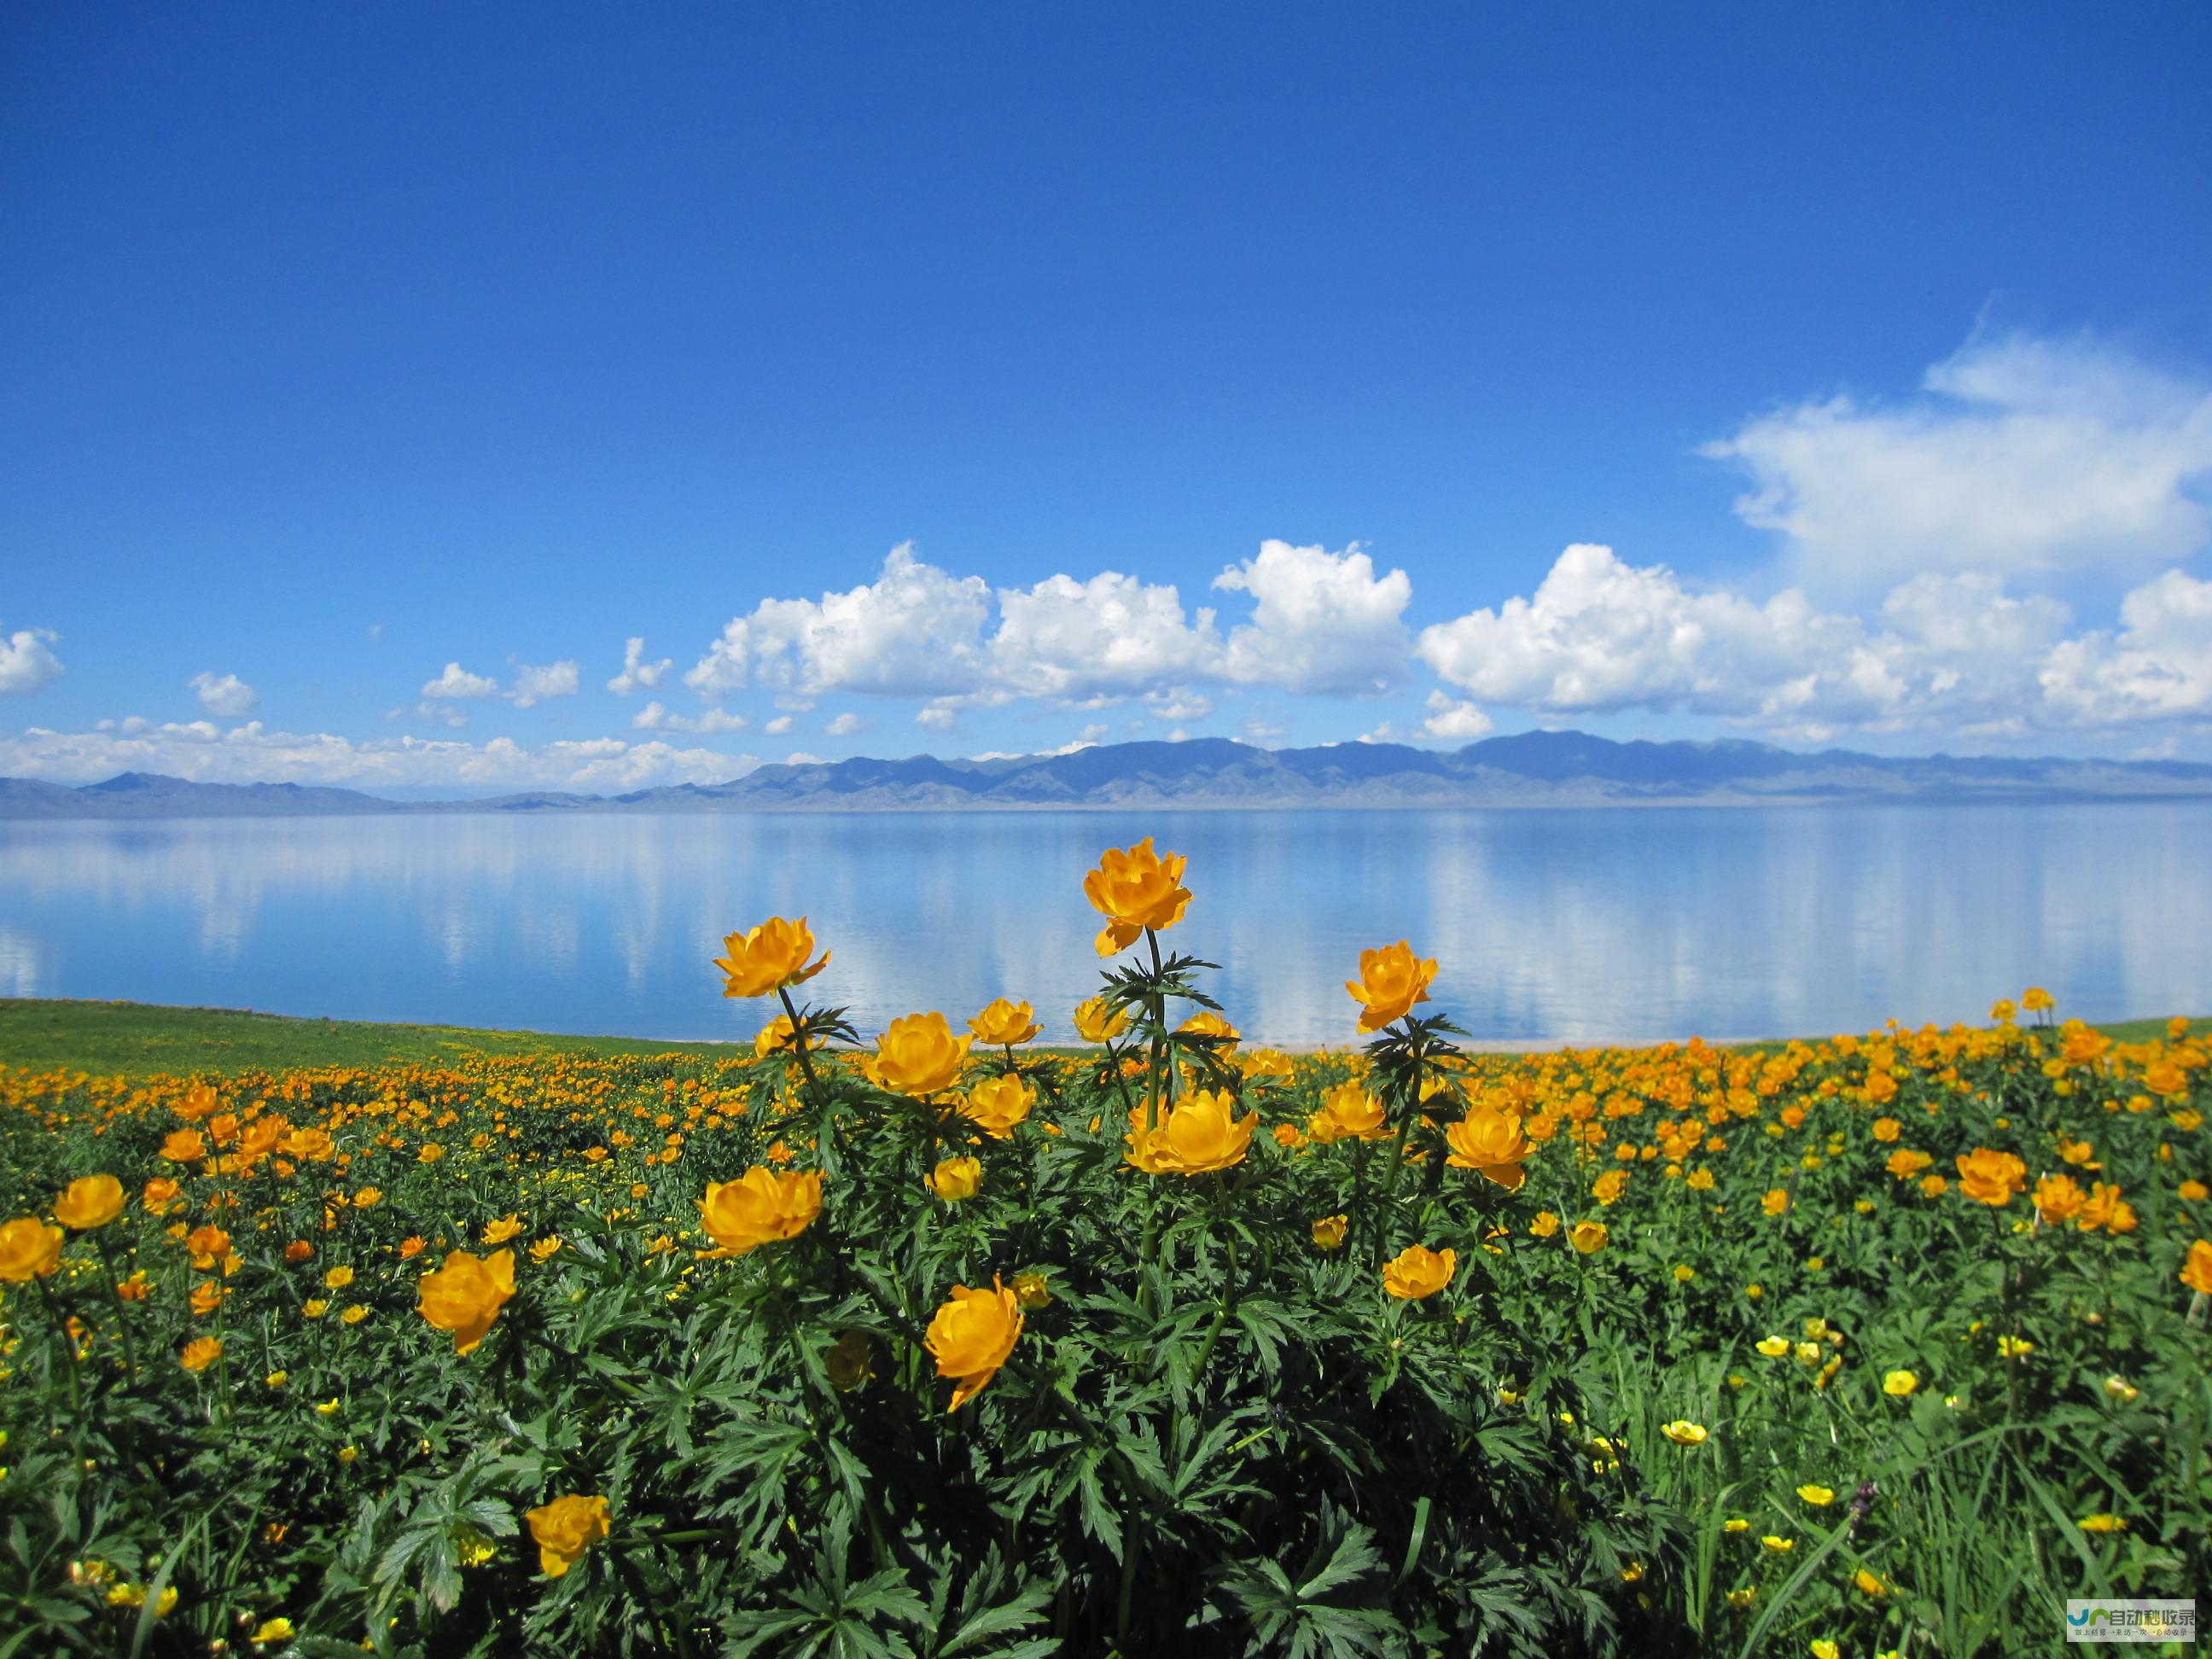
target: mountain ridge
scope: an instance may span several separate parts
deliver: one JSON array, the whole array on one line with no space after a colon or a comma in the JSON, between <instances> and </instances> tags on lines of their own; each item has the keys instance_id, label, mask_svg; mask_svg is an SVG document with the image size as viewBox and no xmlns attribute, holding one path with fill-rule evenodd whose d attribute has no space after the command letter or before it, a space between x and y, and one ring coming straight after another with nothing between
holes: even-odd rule
<instances>
[{"instance_id":1,"label":"mountain ridge","mask_svg":"<svg viewBox=\"0 0 2212 1659\"><path fill-rule=\"evenodd\" d=\"M1366 742L1271 750L1224 738L1133 742L978 763L931 756L769 764L723 783L662 786L605 795L543 789L465 800L398 800L343 787L279 783L210 784L137 771L78 787L0 776L0 819L517 812L1098 809L1129 806L1218 808L1751 805L1854 800L2069 799L2212 796L2212 764L2188 762L1945 756L1881 757L1838 748L1802 752L1745 739L1620 742L1570 730L1488 737L1452 751Z\"/></svg>"}]
</instances>

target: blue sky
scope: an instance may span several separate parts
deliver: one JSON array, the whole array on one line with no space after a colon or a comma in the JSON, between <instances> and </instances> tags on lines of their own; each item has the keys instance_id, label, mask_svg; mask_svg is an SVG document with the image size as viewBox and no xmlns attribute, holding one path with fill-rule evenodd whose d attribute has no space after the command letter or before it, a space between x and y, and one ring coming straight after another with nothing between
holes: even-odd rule
<instances>
[{"instance_id":1,"label":"blue sky","mask_svg":"<svg viewBox=\"0 0 2212 1659\"><path fill-rule=\"evenodd\" d=\"M1696 14L1330 7L75 7L28 4L0 21L0 771L80 781L125 768L441 789L711 780L791 755L1024 752L1143 734L1445 743L1533 726L1914 750L2212 755L2212 126L2202 115L2212 17L2203 7L1701 8Z\"/></svg>"}]
</instances>

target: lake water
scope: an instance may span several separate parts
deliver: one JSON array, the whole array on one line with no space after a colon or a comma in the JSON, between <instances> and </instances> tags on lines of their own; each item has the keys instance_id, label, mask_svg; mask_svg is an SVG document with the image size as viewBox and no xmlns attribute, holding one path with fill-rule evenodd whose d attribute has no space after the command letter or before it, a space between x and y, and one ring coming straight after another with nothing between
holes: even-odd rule
<instances>
[{"instance_id":1,"label":"lake water","mask_svg":"<svg viewBox=\"0 0 2212 1659\"><path fill-rule=\"evenodd\" d=\"M1194 904L1170 941L1224 965L1217 991L1249 1037L1296 1047L1350 1041L1355 1008L1342 989L1360 949L1406 937L1441 963L1436 997L1479 1040L1530 1042L1808 1034L1983 1018L1991 1000L2039 981L2071 1013L2097 1018L2212 1011L2212 803L1759 809L392 817L0 823L0 994L249 1007L294 1014L675 1038L750 1037L766 1016L763 1004L724 1000L711 963L724 933L774 914L805 915L836 960L811 987L872 1034L897 1013L940 1008L957 1023L999 994L1034 1000L1052 1038L1071 1035L1067 1010L1097 987L1094 915L1079 886L1100 848L1146 836L1188 855Z\"/></svg>"}]
</instances>

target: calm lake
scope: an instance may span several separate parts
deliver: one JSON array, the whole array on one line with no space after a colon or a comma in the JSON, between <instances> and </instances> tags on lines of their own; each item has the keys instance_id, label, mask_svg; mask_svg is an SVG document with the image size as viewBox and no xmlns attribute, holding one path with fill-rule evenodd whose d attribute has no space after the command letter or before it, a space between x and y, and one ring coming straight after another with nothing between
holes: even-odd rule
<instances>
[{"instance_id":1,"label":"calm lake","mask_svg":"<svg viewBox=\"0 0 2212 1659\"><path fill-rule=\"evenodd\" d=\"M2212 1011L2212 803L1761 809L392 817L0 824L0 994L188 1003L310 1015L678 1038L750 1037L766 1008L720 997L720 936L772 914L805 915L836 959L811 988L872 1034L897 1013L939 1008L958 1023L999 994L1032 1000L1053 1038L1071 1036L1067 1010L1097 987L1094 915L1079 884L1100 848L1144 836L1188 855L1194 902L1171 942L1224 965L1218 991L1249 1038L1297 1047L1350 1041L1355 1008L1342 989L1361 948L1406 938L1441 963L1437 1000L1480 1040L1555 1042L1812 1034L1984 1017L1991 1000L2039 981L2057 994L2061 1013L2099 1018Z\"/></svg>"}]
</instances>

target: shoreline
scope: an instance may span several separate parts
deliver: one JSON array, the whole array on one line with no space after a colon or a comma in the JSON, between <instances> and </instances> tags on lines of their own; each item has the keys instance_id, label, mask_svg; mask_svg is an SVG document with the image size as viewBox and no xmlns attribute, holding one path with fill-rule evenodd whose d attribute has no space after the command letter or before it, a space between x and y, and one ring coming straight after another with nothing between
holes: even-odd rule
<instances>
[{"instance_id":1,"label":"shoreline","mask_svg":"<svg viewBox=\"0 0 2212 1659\"><path fill-rule=\"evenodd\" d=\"M28 1072L59 1068L121 1075L324 1065L386 1065L450 1059L460 1054L685 1056L720 1060L750 1054L752 1038L672 1039L326 1018L237 1009L106 1000L0 998L0 1066ZM1690 1042L1685 1036L1581 1041L1504 1038L1466 1039L1458 1045L1468 1054L1506 1055L1649 1049ZM1714 1049L1753 1049L1824 1040L1835 1033L1698 1039ZM2119 1042L2163 1036L2168 1016L2091 1023ZM1355 1050L1357 1041L1328 1048L1285 1047L1247 1040L1251 1048L1274 1047L1293 1056ZM1029 1050L1041 1055L1089 1053L1085 1047L1042 1043ZM2212 1026L2212 1019L2191 1015L2192 1033Z\"/></svg>"}]
</instances>

